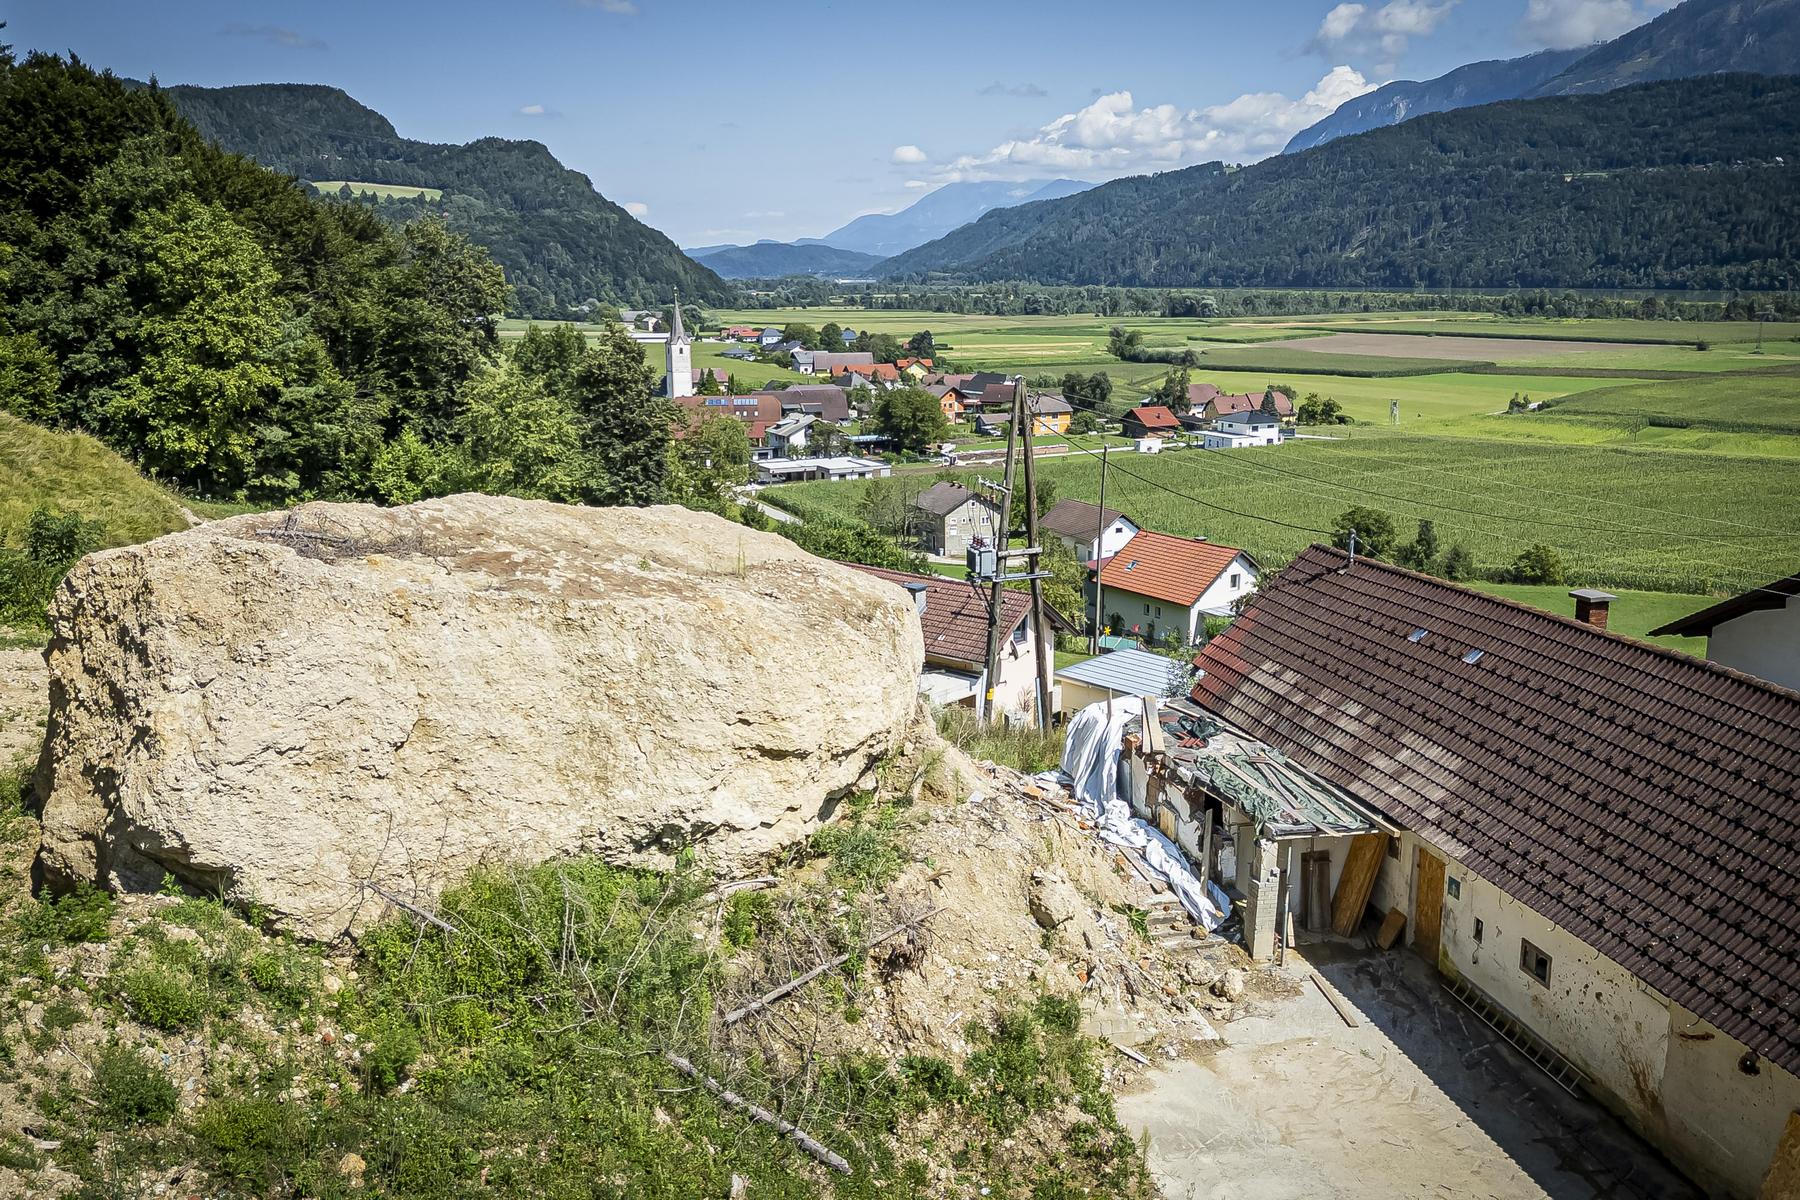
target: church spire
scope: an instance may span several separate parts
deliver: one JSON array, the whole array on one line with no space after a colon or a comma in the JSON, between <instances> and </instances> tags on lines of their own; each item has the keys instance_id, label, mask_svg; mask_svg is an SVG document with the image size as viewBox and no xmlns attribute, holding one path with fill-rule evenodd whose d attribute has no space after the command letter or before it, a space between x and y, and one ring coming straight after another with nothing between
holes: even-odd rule
<instances>
[{"instance_id":1,"label":"church spire","mask_svg":"<svg viewBox=\"0 0 1800 1200\"><path fill-rule=\"evenodd\" d=\"M677 288L674 295L673 316L670 334L671 343L678 341L686 342L689 340L684 328L679 293Z\"/></svg>"}]
</instances>

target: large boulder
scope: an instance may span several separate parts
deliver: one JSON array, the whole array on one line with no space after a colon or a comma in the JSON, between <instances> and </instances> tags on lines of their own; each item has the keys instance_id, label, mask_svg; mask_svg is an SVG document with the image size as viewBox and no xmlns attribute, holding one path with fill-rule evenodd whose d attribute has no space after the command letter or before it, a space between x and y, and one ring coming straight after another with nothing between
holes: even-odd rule
<instances>
[{"instance_id":1,"label":"large boulder","mask_svg":"<svg viewBox=\"0 0 1800 1200\"><path fill-rule=\"evenodd\" d=\"M735 870L809 833L902 742L915 715L922 644L916 613L902 588L802 552L788 540L680 508L592 509L466 494L395 509L329 503L226 520L82 560L52 605L50 725L37 785L44 804L40 864L49 882L93 881L119 889L156 888L164 876L263 907L295 931L322 939L353 931L386 911L390 900L419 905L478 864L587 853L622 864L667 865L686 846L717 870Z\"/></svg>"}]
</instances>

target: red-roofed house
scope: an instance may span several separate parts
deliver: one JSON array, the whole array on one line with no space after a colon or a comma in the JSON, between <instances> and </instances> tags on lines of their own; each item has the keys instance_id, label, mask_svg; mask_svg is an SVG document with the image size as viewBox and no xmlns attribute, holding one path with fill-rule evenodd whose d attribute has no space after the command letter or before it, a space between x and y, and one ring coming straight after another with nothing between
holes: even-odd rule
<instances>
[{"instance_id":1,"label":"red-roofed house","mask_svg":"<svg viewBox=\"0 0 1800 1200\"><path fill-rule=\"evenodd\" d=\"M707 417L717 415L736 417L744 422L752 447L761 447L766 439L767 429L782 419L782 408L778 393L754 393L735 396L722 395L714 396L689 395L675 398L675 402L689 419L675 424L674 437L683 438L691 427Z\"/></svg>"},{"instance_id":2,"label":"red-roofed house","mask_svg":"<svg viewBox=\"0 0 1800 1200\"><path fill-rule=\"evenodd\" d=\"M1100 575L1104 620L1114 635L1134 635L1152 643L1177 635L1186 645L1199 642L1207 615L1230 615L1233 602L1254 590L1261 570L1245 551L1195 538L1187 538L1141 529L1102 565Z\"/></svg>"},{"instance_id":3,"label":"red-roofed house","mask_svg":"<svg viewBox=\"0 0 1800 1200\"><path fill-rule=\"evenodd\" d=\"M1278 416L1284 420L1292 420L1295 416L1295 408L1292 400L1283 393L1274 391L1239 394L1221 394L1216 392L1202 404L1194 404L1194 411L1201 414L1208 420L1257 411L1263 406L1265 394L1272 394ZM1194 395L1194 385L1190 385L1190 401Z\"/></svg>"},{"instance_id":4,"label":"red-roofed house","mask_svg":"<svg viewBox=\"0 0 1800 1200\"><path fill-rule=\"evenodd\" d=\"M1129 438L1158 437L1171 437L1181 432L1181 422L1168 407L1160 405L1146 405L1134 408L1125 413L1122 422L1122 435Z\"/></svg>"}]
</instances>

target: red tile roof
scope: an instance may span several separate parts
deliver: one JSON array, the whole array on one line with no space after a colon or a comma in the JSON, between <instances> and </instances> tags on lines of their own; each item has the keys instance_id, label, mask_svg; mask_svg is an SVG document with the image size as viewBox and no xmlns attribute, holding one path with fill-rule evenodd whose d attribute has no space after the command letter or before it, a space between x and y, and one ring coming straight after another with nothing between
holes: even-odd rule
<instances>
[{"instance_id":1,"label":"red tile roof","mask_svg":"<svg viewBox=\"0 0 1800 1200\"><path fill-rule=\"evenodd\" d=\"M1243 551L1238 548L1141 529L1101 567L1101 581L1106 588L1125 591L1184 606L1191 606Z\"/></svg>"},{"instance_id":2,"label":"red tile roof","mask_svg":"<svg viewBox=\"0 0 1800 1200\"><path fill-rule=\"evenodd\" d=\"M1315 545L1270 581L1234 623L1199 655L1194 699L1423 835L1457 861L1633 972L1641 980L1791 1072L1800 1069L1800 695L1707 662L1379 562L1360 560L1347 572L1343 552Z\"/></svg>"},{"instance_id":3,"label":"red tile roof","mask_svg":"<svg viewBox=\"0 0 1800 1200\"><path fill-rule=\"evenodd\" d=\"M1135 421L1147 430L1165 429L1180 430L1180 422L1168 407L1160 405L1146 405L1131 409L1125 415L1126 419Z\"/></svg>"},{"instance_id":4,"label":"red tile roof","mask_svg":"<svg viewBox=\"0 0 1800 1200\"><path fill-rule=\"evenodd\" d=\"M900 585L922 583L928 587L926 609L921 618L926 657L947 660L983 669L986 656L988 590L966 582L935 575L920 575L848 563L856 569ZM1002 591L1001 637L1004 641L1030 612L1030 594L1013 589Z\"/></svg>"}]
</instances>

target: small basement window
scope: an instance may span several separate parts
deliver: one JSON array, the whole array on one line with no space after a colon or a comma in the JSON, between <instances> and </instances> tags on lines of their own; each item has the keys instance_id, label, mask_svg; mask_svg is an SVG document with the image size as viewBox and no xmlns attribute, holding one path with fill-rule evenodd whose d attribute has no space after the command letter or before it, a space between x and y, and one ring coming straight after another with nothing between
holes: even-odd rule
<instances>
[{"instance_id":1,"label":"small basement window","mask_svg":"<svg viewBox=\"0 0 1800 1200\"><path fill-rule=\"evenodd\" d=\"M1551 980L1552 962L1551 957L1528 941L1521 938L1521 969L1538 981L1547 986Z\"/></svg>"}]
</instances>

